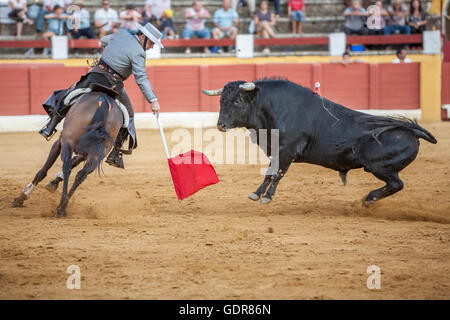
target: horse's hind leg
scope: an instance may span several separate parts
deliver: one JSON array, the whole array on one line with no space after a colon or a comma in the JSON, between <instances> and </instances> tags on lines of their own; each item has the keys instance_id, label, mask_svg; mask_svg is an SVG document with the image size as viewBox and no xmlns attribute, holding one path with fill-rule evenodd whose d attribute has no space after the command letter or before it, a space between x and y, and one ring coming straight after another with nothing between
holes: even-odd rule
<instances>
[{"instance_id":1,"label":"horse's hind leg","mask_svg":"<svg viewBox=\"0 0 450 320\"><path fill-rule=\"evenodd\" d=\"M389 196L403 189L404 185L402 181L399 177L397 172L393 173L373 173L376 177L386 182L386 184L384 187L371 191L366 198L364 204L367 206L372 203L381 199Z\"/></svg>"},{"instance_id":2,"label":"horse's hind leg","mask_svg":"<svg viewBox=\"0 0 450 320\"><path fill-rule=\"evenodd\" d=\"M62 169L64 182L63 185L63 191L61 197L60 203L57 209L56 217L66 217L66 209L69 198L67 193L68 189L69 176L70 176L72 168L72 148L69 143L65 143L62 147L61 153L61 157L63 162L63 165Z\"/></svg>"},{"instance_id":3,"label":"horse's hind leg","mask_svg":"<svg viewBox=\"0 0 450 320\"><path fill-rule=\"evenodd\" d=\"M43 180L46 176L48 171L53 165L60 153L61 149L61 142L59 138L52 146L48 157L42 168L38 171L34 178L32 182L31 182L25 187L20 196L16 198L12 201L11 206L15 207L19 207L23 206L24 201L27 200L29 196L37 184Z\"/></svg>"},{"instance_id":4,"label":"horse's hind leg","mask_svg":"<svg viewBox=\"0 0 450 320\"><path fill-rule=\"evenodd\" d=\"M58 187L60 182L64 180L62 171L57 174L57 177L46 185L46 189L51 192L55 192L56 191ZM79 165L81 162L85 160L85 155L77 155L72 158L72 169Z\"/></svg>"},{"instance_id":5,"label":"horse's hind leg","mask_svg":"<svg viewBox=\"0 0 450 320\"><path fill-rule=\"evenodd\" d=\"M94 171L97 167L98 163L97 159L93 158L90 158L85 164L83 168L78 172L75 178L74 182L68 195L69 200L82 182L86 179L88 175Z\"/></svg>"}]
</instances>

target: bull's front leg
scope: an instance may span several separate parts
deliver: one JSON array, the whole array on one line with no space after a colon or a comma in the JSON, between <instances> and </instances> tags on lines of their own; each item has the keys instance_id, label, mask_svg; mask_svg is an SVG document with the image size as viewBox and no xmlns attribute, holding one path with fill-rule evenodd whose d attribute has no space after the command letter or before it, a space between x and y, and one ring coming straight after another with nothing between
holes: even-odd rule
<instances>
[{"instance_id":1,"label":"bull's front leg","mask_svg":"<svg viewBox=\"0 0 450 320\"><path fill-rule=\"evenodd\" d=\"M254 201L256 201L260 199L262 194L264 194L265 193L273 178L273 176L270 172L271 165L269 165L269 168L267 173L263 182L255 192L251 193L248 197L250 199Z\"/></svg>"},{"instance_id":2,"label":"bull's front leg","mask_svg":"<svg viewBox=\"0 0 450 320\"><path fill-rule=\"evenodd\" d=\"M276 168L269 168L269 171L272 170L272 177L269 188L268 189L265 195L261 198L260 203L262 204L266 204L272 201L273 198L276 191L276 189L280 181L286 173L289 167L293 160L294 159L290 156L286 154L280 154L279 159L279 169L275 172ZM273 162L272 160L271 164L271 166Z\"/></svg>"}]
</instances>

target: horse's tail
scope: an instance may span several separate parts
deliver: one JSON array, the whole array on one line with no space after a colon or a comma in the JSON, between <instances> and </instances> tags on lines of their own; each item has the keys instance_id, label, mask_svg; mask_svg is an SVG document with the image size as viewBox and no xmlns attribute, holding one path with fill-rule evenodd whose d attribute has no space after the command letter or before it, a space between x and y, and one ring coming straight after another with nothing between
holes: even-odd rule
<instances>
[{"instance_id":1,"label":"horse's tail","mask_svg":"<svg viewBox=\"0 0 450 320\"><path fill-rule=\"evenodd\" d=\"M94 115L92 123L88 128L87 132L83 134L78 143L77 153L82 154L87 154L87 161L94 160L99 171L103 159L105 155L104 152L104 146L107 141L113 142L113 138L109 134L106 129L106 124L111 104L110 99L105 93L100 93L98 104L99 106Z\"/></svg>"}]
</instances>

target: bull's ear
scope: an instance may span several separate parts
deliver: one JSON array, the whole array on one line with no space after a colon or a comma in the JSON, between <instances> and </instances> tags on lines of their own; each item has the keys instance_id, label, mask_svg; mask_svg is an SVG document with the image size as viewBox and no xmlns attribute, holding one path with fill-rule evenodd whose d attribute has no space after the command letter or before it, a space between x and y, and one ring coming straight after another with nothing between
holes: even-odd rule
<instances>
[{"instance_id":1,"label":"bull's ear","mask_svg":"<svg viewBox=\"0 0 450 320\"><path fill-rule=\"evenodd\" d=\"M246 82L246 83L239 85L239 88L245 91L251 91L255 90L256 86L253 82Z\"/></svg>"}]
</instances>

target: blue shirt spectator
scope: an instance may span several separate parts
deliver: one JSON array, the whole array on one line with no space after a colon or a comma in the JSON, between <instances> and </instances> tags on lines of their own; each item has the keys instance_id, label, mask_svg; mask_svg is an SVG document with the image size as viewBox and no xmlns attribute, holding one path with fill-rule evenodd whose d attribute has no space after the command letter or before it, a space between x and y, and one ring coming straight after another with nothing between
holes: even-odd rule
<instances>
[{"instance_id":1,"label":"blue shirt spectator","mask_svg":"<svg viewBox=\"0 0 450 320\"><path fill-rule=\"evenodd\" d=\"M53 13L51 13L45 16L46 19L48 19L48 28L47 32L43 35L45 37L44 38L48 39L53 36L59 36L64 34L64 28L65 20L67 19L67 15L63 13L63 8L59 7L61 6L56 5L53 10Z\"/></svg>"},{"instance_id":2,"label":"blue shirt spectator","mask_svg":"<svg viewBox=\"0 0 450 320\"><path fill-rule=\"evenodd\" d=\"M223 7L214 12L213 22L217 24L219 28L227 28L231 27L235 23L235 19L239 19L239 16L235 10L229 7L226 11Z\"/></svg>"}]
</instances>

